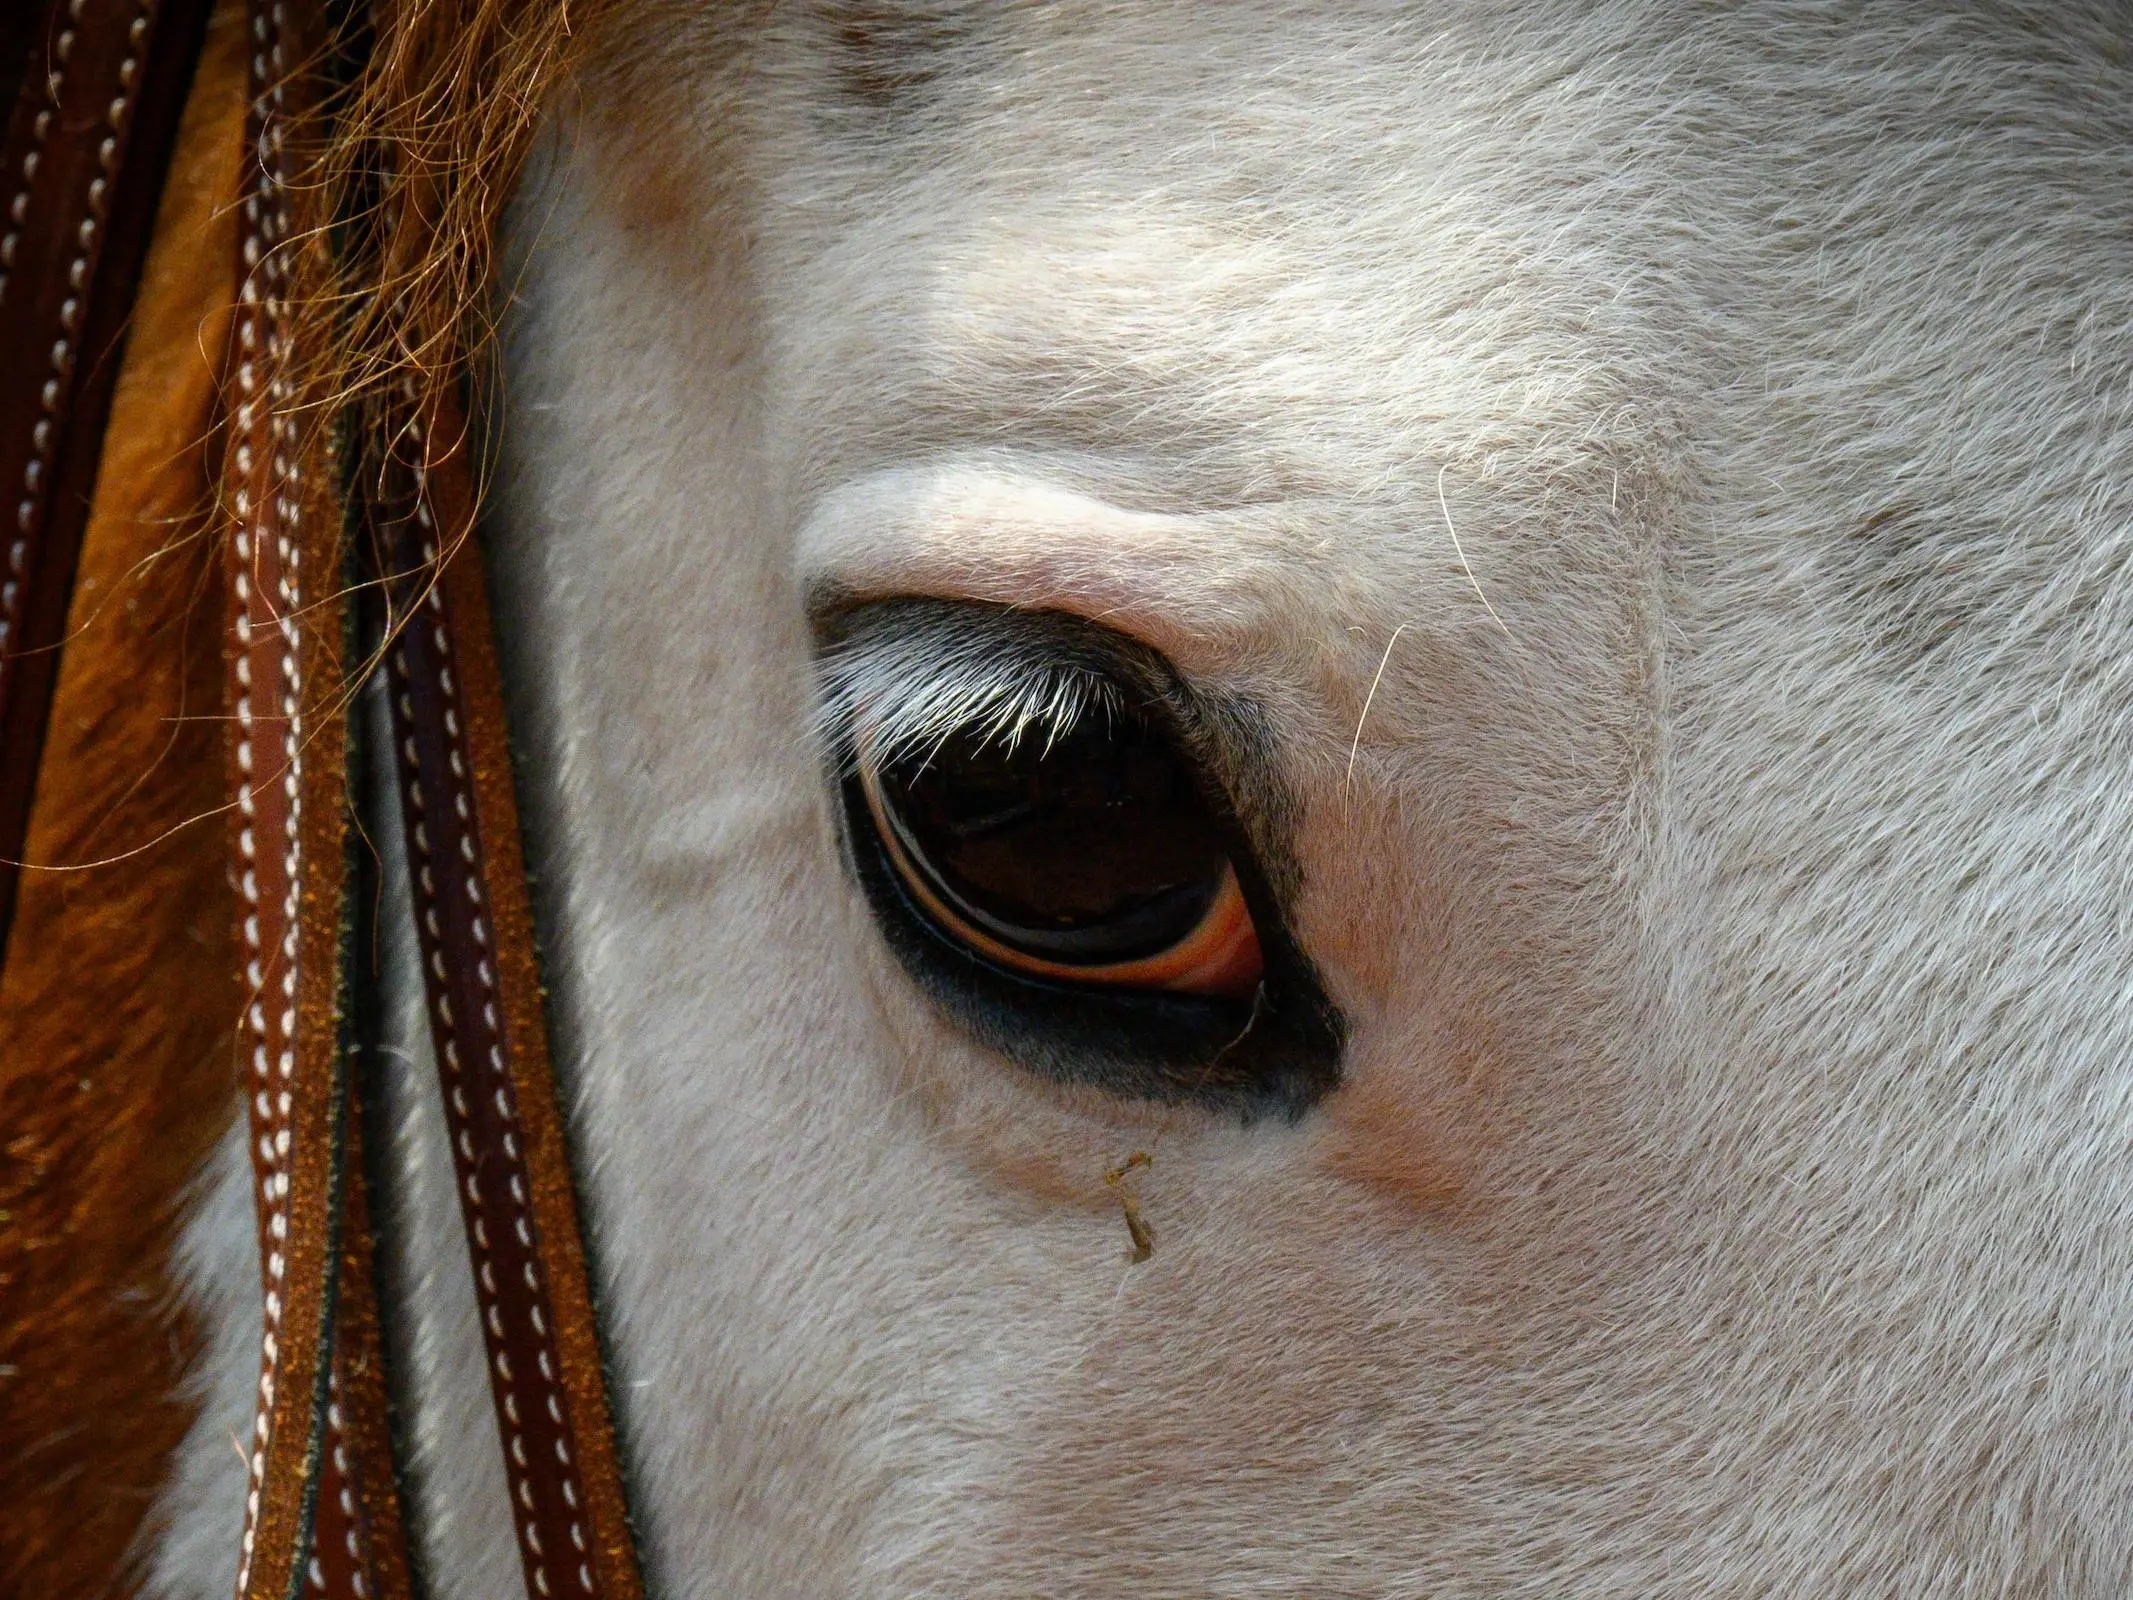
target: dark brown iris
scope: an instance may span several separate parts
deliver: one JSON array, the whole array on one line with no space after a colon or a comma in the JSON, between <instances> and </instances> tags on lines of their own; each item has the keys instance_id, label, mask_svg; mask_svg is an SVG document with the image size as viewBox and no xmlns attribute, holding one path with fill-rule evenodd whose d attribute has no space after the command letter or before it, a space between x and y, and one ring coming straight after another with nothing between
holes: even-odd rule
<instances>
[{"instance_id":1,"label":"dark brown iris","mask_svg":"<svg viewBox=\"0 0 2133 1600\"><path fill-rule=\"evenodd\" d=\"M974 730L958 733L934 750L871 775L879 817L922 886L985 936L1047 963L1096 967L1139 960L1172 949L1201 926L1224 883L1229 858L1190 768L1162 734L1137 717L1091 710L1062 736L1030 733L1012 745Z\"/></svg>"}]
</instances>

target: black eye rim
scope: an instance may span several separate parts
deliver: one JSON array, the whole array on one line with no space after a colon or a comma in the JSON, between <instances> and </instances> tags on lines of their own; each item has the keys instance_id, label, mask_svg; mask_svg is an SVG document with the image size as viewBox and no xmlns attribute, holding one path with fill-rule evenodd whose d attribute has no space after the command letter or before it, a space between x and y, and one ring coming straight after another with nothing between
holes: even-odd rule
<instances>
[{"instance_id":1,"label":"black eye rim","mask_svg":"<svg viewBox=\"0 0 2133 1600\"><path fill-rule=\"evenodd\" d=\"M1268 757L1261 719L1242 701L1215 702L1194 691L1157 652L1076 615L930 598L840 601L815 611L818 654L862 648L870 637L938 633L945 648L985 647L1102 673L1122 688L1139 713L1164 729L1193 769L1258 933L1265 975L1251 1000L1149 990L1120 990L1036 977L1002 968L953 939L916 905L881 841L854 764L849 729L832 729L829 751L845 858L870 904L874 923L907 975L960 1030L1024 1069L1058 1082L1097 1088L1122 1098L1294 1121L1339 1083L1348 1026L1290 932L1286 905L1301 884L1287 840L1295 813ZM1248 796L1240 808L1223 777Z\"/></svg>"}]
</instances>

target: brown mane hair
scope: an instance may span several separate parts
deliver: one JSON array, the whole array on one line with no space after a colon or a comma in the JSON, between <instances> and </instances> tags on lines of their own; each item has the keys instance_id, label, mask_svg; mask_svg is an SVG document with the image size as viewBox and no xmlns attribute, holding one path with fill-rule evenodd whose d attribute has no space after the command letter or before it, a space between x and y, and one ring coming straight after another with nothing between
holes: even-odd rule
<instances>
[{"instance_id":1,"label":"brown mane hair","mask_svg":"<svg viewBox=\"0 0 2133 1600\"><path fill-rule=\"evenodd\" d=\"M541 117L611 0L408 0L385 8L371 38L341 40L340 56L362 55L352 81L328 102L333 124L312 169L318 216L338 219L328 282L299 308L298 355L318 381L311 390L327 415L346 402L465 377L494 332L491 297L497 227Z\"/></svg>"}]
</instances>

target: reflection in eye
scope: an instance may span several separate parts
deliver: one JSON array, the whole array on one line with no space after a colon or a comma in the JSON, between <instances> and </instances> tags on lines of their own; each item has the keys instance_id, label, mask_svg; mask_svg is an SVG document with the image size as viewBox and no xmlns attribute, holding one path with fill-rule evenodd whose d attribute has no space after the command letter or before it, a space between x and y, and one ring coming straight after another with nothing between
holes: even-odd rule
<instances>
[{"instance_id":1,"label":"reflection in eye","mask_svg":"<svg viewBox=\"0 0 2133 1600\"><path fill-rule=\"evenodd\" d=\"M877 764L861 740L857 763L867 811L887 859L913 907L943 936L1012 974L1096 985L1243 999L1253 995L1263 974L1260 940L1232 863L1189 764L1155 726L1113 707L1089 708L1063 733L1008 739L989 727L962 729L922 751Z\"/></svg>"}]
</instances>

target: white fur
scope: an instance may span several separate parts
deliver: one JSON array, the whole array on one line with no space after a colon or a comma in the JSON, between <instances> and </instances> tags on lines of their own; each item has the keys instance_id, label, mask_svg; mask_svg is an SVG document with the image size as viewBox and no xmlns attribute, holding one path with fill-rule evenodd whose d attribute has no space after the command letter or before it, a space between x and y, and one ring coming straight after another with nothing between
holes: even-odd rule
<instances>
[{"instance_id":1,"label":"white fur","mask_svg":"<svg viewBox=\"0 0 2133 1600\"><path fill-rule=\"evenodd\" d=\"M180 1281L187 1284L208 1336L191 1387L201 1409L165 1484L144 1554L149 1593L222 1600L234 1591L240 1549L231 1535L231 1506L241 1515L249 1480L245 1442L256 1409L257 1353L264 1326L247 1138L243 1124L234 1122L203 1176L189 1221L179 1241L176 1264Z\"/></svg>"},{"instance_id":2,"label":"white fur","mask_svg":"<svg viewBox=\"0 0 2133 1600\"><path fill-rule=\"evenodd\" d=\"M496 550L556 1013L650 1575L662 1595L2119 1596L2133 1589L2133 841L2128 462L2133 450L2133 111L2120 6L1112 3L926 6L933 53L903 96L857 94L818 5L777 6L759 38L717 12L647 8L585 80L520 208ZM1353 1026L1342 1089L1296 1126L1240 1126L1048 1088L962 1037L902 976L838 864L801 599L821 586L1071 608L1150 642L1192 677L1256 700L1301 813L1296 934ZM1131 1267L1108 1171L1137 1149L1155 1257ZM440 1474L494 1446L469 1428L436 1441Z\"/></svg>"}]
</instances>

